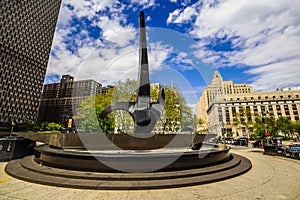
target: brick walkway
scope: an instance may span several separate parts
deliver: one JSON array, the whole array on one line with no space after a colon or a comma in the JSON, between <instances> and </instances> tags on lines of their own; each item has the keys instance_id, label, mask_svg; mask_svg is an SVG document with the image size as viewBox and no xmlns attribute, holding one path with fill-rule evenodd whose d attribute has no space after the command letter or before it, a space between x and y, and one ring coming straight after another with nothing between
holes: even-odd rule
<instances>
[{"instance_id":1,"label":"brick walkway","mask_svg":"<svg viewBox=\"0 0 300 200\"><path fill-rule=\"evenodd\" d=\"M88 199L114 199L123 200L140 199L144 200L151 199L178 199L182 200L187 199L246 199L252 199L256 200L267 199L300 199L300 161L281 157L263 155L261 150L241 147L233 147L232 152L246 157L251 160L253 167L249 172L238 177L223 181L210 184L196 186L171 189L129 191L87 190L72 189L47 186L35 184L18 180L8 176L4 171L5 162L0 162L0 199L28 199L32 200L37 199L67 199L81 200Z\"/></svg>"}]
</instances>

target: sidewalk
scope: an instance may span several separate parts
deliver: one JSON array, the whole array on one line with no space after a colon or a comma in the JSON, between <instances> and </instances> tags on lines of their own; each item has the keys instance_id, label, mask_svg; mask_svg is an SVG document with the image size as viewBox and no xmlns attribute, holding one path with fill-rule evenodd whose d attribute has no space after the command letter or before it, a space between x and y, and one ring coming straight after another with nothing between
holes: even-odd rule
<instances>
[{"instance_id":1,"label":"sidewalk","mask_svg":"<svg viewBox=\"0 0 300 200\"><path fill-rule=\"evenodd\" d=\"M89 199L120 199L129 200L133 199L137 200L158 199L221 199L251 199L255 200L270 199L300 199L300 161L282 157L262 155L262 150L246 147L233 147L232 152L246 157L251 160L253 167L249 172L238 177L223 181L210 184L188 187L170 189L150 190L113 191L101 190L84 190L64 188L55 187L40 185L22 181L12 178L5 174L4 167L6 163L0 161L0 199L28 199L32 200L37 199L72 199L76 200Z\"/></svg>"}]
</instances>

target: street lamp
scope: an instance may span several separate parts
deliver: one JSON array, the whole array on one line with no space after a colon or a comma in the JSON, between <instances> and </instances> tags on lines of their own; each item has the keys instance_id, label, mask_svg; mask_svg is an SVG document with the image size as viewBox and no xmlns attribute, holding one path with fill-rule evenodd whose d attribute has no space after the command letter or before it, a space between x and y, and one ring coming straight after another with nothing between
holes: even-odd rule
<instances>
[{"instance_id":1,"label":"street lamp","mask_svg":"<svg viewBox=\"0 0 300 200\"><path fill-rule=\"evenodd\" d=\"M262 119L264 126L265 136L268 137L268 134L267 128L266 124L267 126L266 121L266 115L267 113L265 105L264 107L263 105L261 111L262 109ZM269 144L268 140L267 139L267 144Z\"/></svg>"},{"instance_id":2,"label":"street lamp","mask_svg":"<svg viewBox=\"0 0 300 200\"><path fill-rule=\"evenodd\" d=\"M224 145L224 149L226 149L226 144L225 135L225 131L224 126L225 124L222 120L221 125L221 131L223 138Z\"/></svg>"},{"instance_id":3,"label":"street lamp","mask_svg":"<svg viewBox=\"0 0 300 200\"><path fill-rule=\"evenodd\" d=\"M12 136L14 126L16 125L13 120L11 123L11 126L12 124L11 129L10 136Z\"/></svg>"},{"instance_id":4,"label":"street lamp","mask_svg":"<svg viewBox=\"0 0 300 200\"><path fill-rule=\"evenodd\" d=\"M207 134L209 134L210 124L209 122L206 123L207 127Z\"/></svg>"}]
</instances>

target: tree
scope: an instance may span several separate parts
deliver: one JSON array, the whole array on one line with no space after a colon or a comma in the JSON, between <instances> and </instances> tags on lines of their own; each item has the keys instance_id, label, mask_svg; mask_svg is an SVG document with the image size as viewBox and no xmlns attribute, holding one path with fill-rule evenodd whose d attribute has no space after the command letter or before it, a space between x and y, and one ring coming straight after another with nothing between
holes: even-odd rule
<instances>
[{"instance_id":1,"label":"tree","mask_svg":"<svg viewBox=\"0 0 300 200\"><path fill-rule=\"evenodd\" d=\"M65 128L63 124L59 124L54 122L42 122L38 124L37 129L37 130L42 131L58 132L62 132L65 131Z\"/></svg>"},{"instance_id":2,"label":"tree","mask_svg":"<svg viewBox=\"0 0 300 200\"><path fill-rule=\"evenodd\" d=\"M167 87L165 90L165 103L163 112L161 118L157 124L156 129L159 129L159 132L169 132L188 131L192 131L194 126L193 121L194 123L192 112L190 107L186 105L185 99L182 95L177 88L173 88Z\"/></svg>"},{"instance_id":3,"label":"tree","mask_svg":"<svg viewBox=\"0 0 300 200\"><path fill-rule=\"evenodd\" d=\"M285 134L283 135L290 137L293 131L293 125L291 119L289 117L283 116L285 117L279 117L277 121L278 130L283 131L281 132Z\"/></svg>"},{"instance_id":4,"label":"tree","mask_svg":"<svg viewBox=\"0 0 300 200\"><path fill-rule=\"evenodd\" d=\"M194 129L197 133L197 130L200 128L198 127L202 127L204 124L205 123L203 119L198 117L195 115L194 116L194 123L193 121L195 128ZM198 132L202 133L206 130L201 130Z\"/></svg>"},{"instance_id":5,"label":"tree","mask_svg":"<svg viewBox=\"0 0 300 200\"><path fill-rule=\"evenodd\" d=\"M293 123L295 124L294 125L295 135L298 141L299 141L300 137L299 138L300 134L300 122L298 121Z\"/></svg>"},{"instance_id":6,"label":"tree","mask_svg":"<svg viewBox=\"0 0 300 200\"><path fill-rule=\"evenodd\" d=\"M112 132L115 126L115 124L112 115L110 114L104 119L99 118L100 113L104 110L106 106L110 105L112 100L113 89L109 89L107 93L103 94L98 94L94 96L90 96L85 100L82 102L75 116L74 115L74 119L80 121L82 120L81 125L82 130L86 132L92 132L101 129L104 133Z\"/></svg>"},{"instance_id":7,"label":"tree","mask_svg":"<svg viewBox=\"0 0 300 200\"><path fill-rule=\"evenodd\" d=\"M123 102L135 102L136 100L137 95L136 91L137 85L137 81L126 79L124 82L120 81L118 83L114 88L112 96L112 103ZM121 110L116 110L111 113L111 115L114 120L115 128L117 133L133 133L134 129L134 123L133 119L129 113L125 111Z\"/></svg>"},{"instance_id":8,"label":"tree","mask_svg":"<svg viewBox=\"0 0 300 200\"><path fill-rule=\"evenodd\" d=\"M254 127L253 125L254 131L250 136L252 138L264 138L265 136L265 129L262 118L260 117L256 117L255 120Z\"/></svg>"},{"instance_id":9,"label":"tree","mask_svg":"<svg viewBox=\"0 0 300 200\"><path fill-rule=\"evenodd\" d=\"M103 132L111 132L115 130L119 133L133 133L134 122L130 114L124 111L115 111L111 113L104 119L99 118L100 113L105 109L105 107L113 103L122 102L132 102L136 101L136 92L137 82L128 79L124 82L119 81L116 86L105 94L99 94L95 96L88 97L85 101L82 102L74 119L78 120L83 119L81 126L84 131L92 131L99 130L99 125ZM187 106L184 98L176 88L165 88L165 103L163 112L161 117L154 129L154 132L172 132L193 130L193 118L191 108ZM151 103L157 103L161 88L159 87L151 87L150 94L150 99Z\"/></svg>"},{"instance_id":10,"label":"tree","mask_svg":"<svg viewBox=\"0 0 300 200\"><path fill-rule=\"evenodd\" d=\"M46 129L48 131L64 131L65 129L65 127L61 124L56 123L52 122L51 122L47 124Z\"/></svg>"}]
</instances>

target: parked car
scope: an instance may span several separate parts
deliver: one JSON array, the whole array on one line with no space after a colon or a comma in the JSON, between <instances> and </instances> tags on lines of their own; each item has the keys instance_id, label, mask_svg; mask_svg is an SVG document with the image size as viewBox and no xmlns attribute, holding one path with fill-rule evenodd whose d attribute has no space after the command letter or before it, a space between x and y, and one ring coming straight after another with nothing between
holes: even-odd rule
<instances>
[{"instance_id":1,"label":"parked car","mask_svg":"<svg viewBox=\"0 0 300 200\"><path fill-rule=\"evenodd\" d=\"M243 146L248 146L248 139L246 138L240 138L236 140L234 144L234 145Z\"/></svg>"},{"instance_id":2,"label":"parked car","mask_svg":"<svg viewBox=\"0 0 300 200\"><path fill-rule=\"evenodd\" d=\"M292 144L294 145L290 145L289 147L292 151L296 151L300 152L300 144Z\"/></svg>"},{"instance_id":3,"label":"parked car","mask_svg":"<svg viewBox=\"0 0 300 200\"><path fill-rule=\"evenodd\" d=\"M264 143L264 146L267 142L267 140L265 139L258 139L252 142L252 147L255 148L261 148Z\"/></svg>"},{"instance_id":4,"label":"parked car","mask_svg":"<svg viewBox=\"0 0 300 200\"><path fill-rule=\"evenodd\" d=\"M295 157L299 158L300 148L300 144L291 144L293 145L289 145L285 147L284 151L284 155L288 157Z\"/></svg>"}]
</instances>

